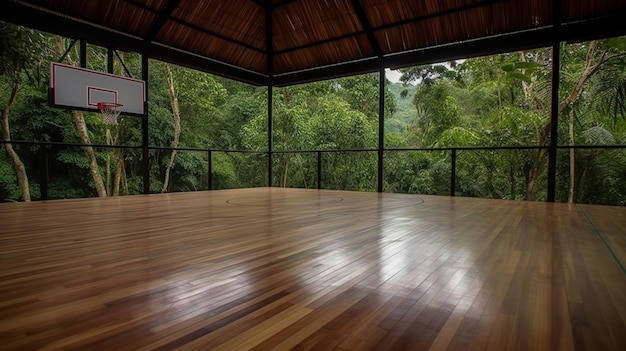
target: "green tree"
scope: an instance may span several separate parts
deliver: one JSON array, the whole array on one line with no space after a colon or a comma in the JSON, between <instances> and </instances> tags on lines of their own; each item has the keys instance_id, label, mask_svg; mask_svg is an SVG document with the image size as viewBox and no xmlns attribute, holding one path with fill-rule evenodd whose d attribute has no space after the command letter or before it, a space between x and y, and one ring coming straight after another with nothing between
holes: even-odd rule
<instances>
[{"instance_id":1,"label":"green tree","mask_svg":"<svg viewBox=\"0 0 626 351\"><path fill-rule=\"evenodd\" d=\"M4 87L3 91L9 91L8 95L3 94L3 105L1 121L2 136L5 141L11 141L11 127L9 121L10 112L16 101L20 90L26 77L30 83L35 85L40 82L41 72L45 70L49 53L41 49L46 47L46 38L33 30L0 21L0 75L2 79L0 83ZM15 151L11 143L4 143L4 147L8 158L13 165L23 201L30 201L31 197L26 167L19 156Z\"/></svg>"}]
</instances>

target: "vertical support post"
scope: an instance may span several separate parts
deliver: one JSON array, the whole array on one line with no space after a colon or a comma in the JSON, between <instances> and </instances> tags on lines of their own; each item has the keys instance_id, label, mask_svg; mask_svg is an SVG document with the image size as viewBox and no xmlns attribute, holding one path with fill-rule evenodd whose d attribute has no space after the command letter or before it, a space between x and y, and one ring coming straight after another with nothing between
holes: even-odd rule
<instances>
[{"instance_id":1,"label":"vertical support post","mask_svg":"<svg viewBox=\"0 0 626 351\"><path fill-rule=\"evenodd\" d=\"M79 43L79 53L80 67L85 68L87 67L87 44L86 40L80 38Z\"/></svg>"},{"instance_id":2,"label":"vertical support post","mask_svg":"<svg viewBox=\"0 0 626 351\"><path fill-rule=\"evenodd\" d=\"M550 126L550 143L548 153L548 169L547 202L555 202L556 186L556 169L558 145L558 119L559 97L560 59L561 54L560 43L558 42L553 44L552 51L552 86Z\"/></svg>"},{"instance_id":3,"label":"vertical support post","mask_svg":"<svg viewBox=\"0 0 626 351\"><path fill-rule=\"evenodd\" d=\"M149 83L149 62L147 54L141 54L142 62L142 79L145 83L145 88L146 100L144 103L144 114L142 117L142 164L143 186L143 194L150 194L150 173L149 150L149 133L148 116L149 118L147 95L148 97Z\"/></svg>"},{"instance_id":4,"label":"vertical support post","mask_svg":"<svg viewBox=\"0 0 626 351\"><path fill-rule=\"evenodd\" d=\"M208 190L212 190L212 150L208 150Z\"/></svg>"},{"instance_id":5,"label":"vertical support post","mask_svg":"<svg viewBox=\"0 0 626 351\"><path fill-rule=\"evenodd\" d=\"M558 143L558 119L559 97L560 71L560 60L561 56L560 37L560 33L562 17L562 0L553 0L554 14L553 23L555 30L557 39L553 42L552 49L552 59L551 102L550 127L550 142L548 152L548 157L547 202L555 202L556 194L556 174Z\"/></svg>"},{"instance_id":6,"label":"vertical support post","mask_svg":"<svg viewBox=\"0 0 626 351\"><path fill-rule=\"evenodd\" d=\"M114 69L114 62L113 58L114 54L114 50L113 49L109 47L107 50L107 72L109 73L113 73Z\"/></svg>"},{"instance_id":7,"label":"vertical support post","mask_svg":"<svg viewBox=\"0 0 626 351\"><path fill-rule=\"evenodd\" d=\"M377 180L377 192L383 192L383 188L384 160L384 122L385 118L384 114L385 104L385 71L384 67L380 68L379 75L379 102L378 125L378 158L377 165L378 163Z\"/></svg>"},{"instance_id":8,"label":"vertical support post","mask_svg":"<svg viewBox=\"0 0 626 351\"><path fill-rule=\"evenodd\" d=\"M273 132L273 96L273 88L270 84L268 87L268 100L267 102L268 106L267 127L268 149L268 166L267 164L268 172L268 186L271 187L273 186Z\"/></svg>"},{"instance_id":9,"label":"vertical support post","mask_svg":"<svg viewBox=\"0 0 626 351\"><path fill-rule=\"evenodd\" d=\"M268 107L267 126L268 148L268 186L273 187L273 74L274 70L273 61L274 48L273 43L273 10L271 1L265 4L265 21L267 60L268 82L268 92L267 96L268 98L267 103Z\"/></svg>"},{"instance_id":10,"label":"vertical support post","mask_svg":"<svg viewBox=\"0 0 626 351\"><path fill-rule=\"evenodd\" d=\"M321 157L322 153L319 150L315 153L317 153L317 189L321 189L321 176L322 178L321 165L322 160Z\"/></svg>"},{"instance_id":11,"label":"vertical support post","mask_svg":"<svg viewBox=\"0 0 626 351\"><path fill-rule=\"evenodd\" d=\"M43 145L42 148L43 158L42 163L43 168L41 178L40 190L41 194L40 196L40 200L47 200L48 198L49 173L48 149L48 145Z\"/></svg>"},{"instance_id":12,"label":"vertical support post","mask_svg":"<svg viewBox=\"0 0 626 351\"><path fill-rule=\"evenodd\" d=\"M450 190L450 196L455 196L456 184L456 165L457 153L457 149L453 148L451 151L451 169Z\"/></svg>"}]
</instances>

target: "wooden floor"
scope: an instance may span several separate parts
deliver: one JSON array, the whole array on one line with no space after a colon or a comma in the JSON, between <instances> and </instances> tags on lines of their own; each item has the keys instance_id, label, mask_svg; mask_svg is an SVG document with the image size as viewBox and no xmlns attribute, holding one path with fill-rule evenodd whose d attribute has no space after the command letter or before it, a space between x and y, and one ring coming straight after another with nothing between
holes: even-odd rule
<instances>
[{"instance_id":1,"label":"wooden floor","mask_svg":"<svg viewBox=\"0 0 626 351\"><path fill-rule=\"evenodd\" d=\"M460 350L626 350L626 208L445 197L271 188L22 203L0 204L0 350L15 350Z\"/></svg>"}]
</instances>

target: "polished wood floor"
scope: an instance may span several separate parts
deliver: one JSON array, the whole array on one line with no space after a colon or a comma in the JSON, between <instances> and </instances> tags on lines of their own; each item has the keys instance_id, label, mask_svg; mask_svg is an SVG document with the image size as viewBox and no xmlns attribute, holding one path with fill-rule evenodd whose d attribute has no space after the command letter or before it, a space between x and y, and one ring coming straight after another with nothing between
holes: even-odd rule
<instances>
[{"instance_id":1,"label":"polished wood floor","mask_svg":"<svg viewBox=\"0 0 626 351\"><path fill-rule=\"evenodd\" d=\"M258 188L111 198L0 204L0 350L13 350L533 350L626 350L626 208L445 197L271 188Z\"/></svg>"}]
</instances>

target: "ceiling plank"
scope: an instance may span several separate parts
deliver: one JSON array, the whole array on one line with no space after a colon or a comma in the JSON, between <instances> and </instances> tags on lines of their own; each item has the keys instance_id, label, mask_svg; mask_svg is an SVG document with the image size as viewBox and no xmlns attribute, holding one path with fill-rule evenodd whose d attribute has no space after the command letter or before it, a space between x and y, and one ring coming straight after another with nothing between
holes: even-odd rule
<instances>
[{"instance_id":1,"label":"ceiling plank","mask_svg":"<svg viewBox=\"0 0 626 351\"><path fill-rule=\"evenodd\" d=\"M151 27L148 31L144 39L149 42L153 41L153 40L169 18L170 18L172 14L179 4L181 0L170 0L162 11L159 12L157 18Z\"/></svg>"}]
</instances>

